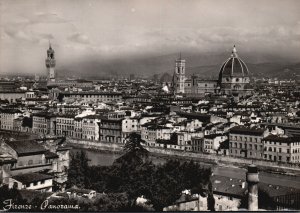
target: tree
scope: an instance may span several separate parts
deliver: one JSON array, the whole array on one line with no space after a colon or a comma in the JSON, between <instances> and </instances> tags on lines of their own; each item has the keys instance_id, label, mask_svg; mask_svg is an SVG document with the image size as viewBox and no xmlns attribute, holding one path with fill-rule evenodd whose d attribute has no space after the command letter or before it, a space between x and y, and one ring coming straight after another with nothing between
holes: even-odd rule
<instances>
[{"instance_id":1,"label":"tree","mask_svg":"<svg viewBox=\"0 0 300 213\"><path fill-rule=\"evenodd\" d=\"M96 166L88 167L86 155L78 153L71 158L69 177L69 186L75 185L93 189L99 192L104 192L107 194L126 193L128 202L122 206L129 211L142 209L136 205L136 199L142 195L146 198L156 211L161 211L166 206L173 204L180 196L182 191L186 189L191 189L196 193L200 193L208 195L212 198L212 192L210 182L211 171L202 167L193 161L187 162L181 162L177 160L168 160L164 165L154 165L148 158L148 151L142 147L140 135L134 133L130 135L124 149L124 154L114 162L113 166ZM94 208L98 209L107 198L104 197L99 200L99 204ZM117 208L108 204L107 210L110 211ZM212 204L214 199L210 199Z\"/></svg>"},{"instance_id":2,"label":"tree","mask_svg":"<svg viewBox=\"0 0 300 213\"><path fill-rule=\"evenodd\" d=\"M145 142L141 139L141 135L136 133L132 133L126 138L126 142L125 145L123 149L124 153L122 156L115 160L114 164L132 164L136 165L137 164L141 164L149 159L149 151L143 147L142 143L144 143Z\"/></svg>"},{"instance_id":3,"label":"tree","mask_svg":"<svg viewBox=\"0 0 300 213\"><path fill-rule=\"evenodd\" d=\"M89 173L89 168L88 163L89 159L88 159L86 154L82 149L81 152L76 152L76 154L71 155L70 166L68 172L68 178L67 185L68 189L70 187L76 186L81 188L85 188L88 184L89 185L90 180Z\"/></svg>"}]
</instances>

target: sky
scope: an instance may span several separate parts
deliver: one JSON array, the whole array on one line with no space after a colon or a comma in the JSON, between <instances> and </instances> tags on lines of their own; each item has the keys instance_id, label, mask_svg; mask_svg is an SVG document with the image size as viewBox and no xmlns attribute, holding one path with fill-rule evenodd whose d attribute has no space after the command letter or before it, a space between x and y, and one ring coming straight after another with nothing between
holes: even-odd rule
<instances>
[{"instance_id":1,"label":"sky","mask_svg":"<svg viewBox=\"0 0 300 213\"><path fill-rule=\"evenodd\" d=\"M300 0L166 0L28 0L0 0L0 74L13 72L42 74L46 72L45 63L46 51L50 41L56 53L57 67L66 67L74 63L83 62L93 59L94 63L100 63L126 57L132 60L140 57L161 56L181 52L179 51L201 54L225 52L230 52L234 43L241 53L246 52L256 54L275 54L285 58L297 61L300 55Z\"/></svg>"}]
</instances>

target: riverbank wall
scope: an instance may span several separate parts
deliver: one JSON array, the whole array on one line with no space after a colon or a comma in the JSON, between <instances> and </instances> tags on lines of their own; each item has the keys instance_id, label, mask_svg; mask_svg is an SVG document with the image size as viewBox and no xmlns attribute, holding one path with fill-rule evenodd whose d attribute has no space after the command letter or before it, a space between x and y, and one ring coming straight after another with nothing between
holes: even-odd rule
<instances>
[{"instance_id":1,"label":"riverbank wall","mask_svg":"<svg viewBox=\"0 0 300 213\"><path fill-rule=\"evenodd\" d=\"M260 170L267 172L300 176L300 165L296 164L292 164L251 159L237 158L228 156L224 156L212 154L197 153L193 152L189 152L178 150L167 149L159 147L145 147L150 153L152 155L160 157L167 159L192 160L200 162L207 163L213 165L232 167L246 168L248 165L253 164L257 165ZM124 144L113 143L109 143L96 141L87 141L72 139L66 139L67 143L72 147L85 149L96 150L107 152L121 153L123 148Z\"/></svg>"}]
</instances>

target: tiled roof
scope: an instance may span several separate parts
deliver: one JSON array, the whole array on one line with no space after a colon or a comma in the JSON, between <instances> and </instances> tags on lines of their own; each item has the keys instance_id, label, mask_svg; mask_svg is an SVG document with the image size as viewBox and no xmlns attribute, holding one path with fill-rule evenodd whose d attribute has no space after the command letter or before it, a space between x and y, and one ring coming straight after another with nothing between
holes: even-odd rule
<instances>
[{"instance_id":1,"label":"tiled roof","mask_svg":"<svg viewBox=\"0 0 300 213\"><path fill-rule=\"evenodd\" d=\"M49 175L38 173L25 173L27 174L22 174L14 176L12 178L24 184L40 181L50 179L54 178L53 177Z\"/></svg>"},{"instance_id":2,"label":"tiled roof","mask_svg":"<svg viewBox=\"0 0 300 213\"><path fill-rule=\"evenodd\" d=\"M57 154L47 150L45 153L45 158L49 159L58 158L59 156Z\"/></svg>"},{"instance_id":3,"label":"tiled roof","mask_svg":"<svg viewBox=\"0 0 300 213\"><path fill-rule=\"evenodd\" d=\"M236 134L253 135L260 136L264 133L265 129L255 128L249 128L242 126L238 126L234 127L230 129L230 133Z\"/></svg>"},{"instance_id":4,"label":"tiled roof","mask_svg":"<svg viewBox=\"0 0 300 213\"><path fill-rule=\"evenodd\" d=\"M239 197L243 196L247 189L247 182L243 179L231 178L223 176L213 175L211 178L213 191L217 194L218 193L232 195L238 197ZM296 188L282 186L267 184L268 183L259 182L258 185L259 189L264 191L266 192L272 197L283 195L298 193L300 192L300 189L294 189ZM245 182L244 188L242 188L243 182Z\"/></svg>"},{"instance_id":5,"label":"tiled roof","mask_svg":"<svg viewBox=\"0 0 300 213\"><path fill-rule=\"evenodd\" d=\"M46 151L46 150L43 146L39 144L34 140L25 140L21 141L7 141L6 144L16 151L18 155L19 156L23 156L32 154L45 153Z\"/></svg>"},{"instance_id":6,"label":"tiled roof","mask_svg":"<svg viewBox=\"0 0 300 213\"><path fill-rule=\"evenodd\" d=\"M278 142L287 143L300 142L300 137L290 137L282 136L274 135L270 135L266 137L262 140L269 141Z\"/></svg>"},{"instance_id":7,"label":"tiled roof","mask_svg":"<svg viewBox=\"0 0 300 213\"><path fill-rule=\"evenodd\" d=\"M242 187L244 180L234 178L230 178L222 176L217 176L215 175L211 177L212 187L214 193L218 194L226 194L230 195L234 197L239 197L239 198L243 197L247 188L245 184L244 188Z\"/></svg>"}]
</instances>

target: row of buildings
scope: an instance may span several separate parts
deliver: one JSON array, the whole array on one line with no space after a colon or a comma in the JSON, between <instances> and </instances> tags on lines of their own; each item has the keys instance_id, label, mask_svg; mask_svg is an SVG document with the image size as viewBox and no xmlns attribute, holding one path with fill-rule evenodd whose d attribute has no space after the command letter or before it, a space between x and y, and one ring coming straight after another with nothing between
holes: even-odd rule
<instances>
[{"instance_id":1,"label":"row of buildings","mask_svg":"<svg viewBox=\"0 0 300 213\"><path fill-rule=\"evenodd\" d=\"M215 81L201 79L195 75L186 78L185 67L185 60L180 57L175 62L175 68L173 77L170 82L164 79L160 82L149 79L95 80L91 81L70 79L66 80L58 80L55 68L56 62L54 49L50 46L47 52L46 65L48 72L48 82L29 79L21 81L5 79L0 82L0 128L4 131L24 132L38 135L42 137L49 136L62 136L80 140L88 140L96 142L115 143L125 143L129 134L133 132L140 133L145 145L162 148L246 158L295 163L299 163L299 129L300 123L299 100L300 94L298 81L272 81L264 79L252 79L246 64L238 55L234 46L231 56L223 63L219 72L219 78Z\"/></svg>"},{"instance_id":2,"label":"row of buildings","mask_svg":"<svg viewBox=\"0 0 300 213\"><path fill-rule=\"evenodd\" d=\"M68 108L67 105L62 107L56 107L56 112L51 112L41 111L33 114L29 117L24 116L21 110L11 109L2 110L0 114L1 118L1 129L32 133L42 137L49 136L61 136L79 140L87 140L96 142L113 143L125 143L129 134L134 132L141 134L141 138L147 146L211 154L229 155L235 157L266 160L283 162L300 163L300 127L294 126L290 126L284 123L272 123L264 122L260 119L254 118L241 122L234 116L215 115L208 113L177 111L177 108L172 109L163 105L146 106L143 110L135 110L127 106L116 106L99 109L87 108L81 109L73 106L72 110L68 109L66 113L59 112L63 108ZM168 115L164 112L169 109Z\"/></svg>"}]
</instances>

